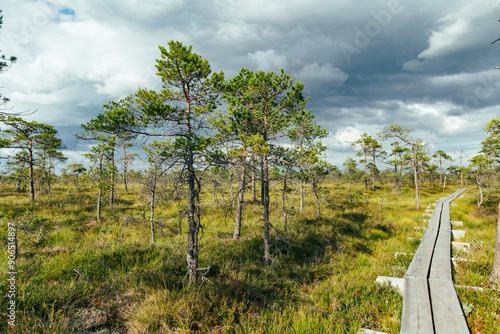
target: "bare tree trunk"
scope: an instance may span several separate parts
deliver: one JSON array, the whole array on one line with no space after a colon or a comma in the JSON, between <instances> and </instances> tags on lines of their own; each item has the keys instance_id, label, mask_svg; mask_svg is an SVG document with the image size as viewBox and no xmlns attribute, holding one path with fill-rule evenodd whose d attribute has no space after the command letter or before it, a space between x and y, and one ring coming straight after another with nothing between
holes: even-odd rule
<instances>
[{"instance_id":1,"label":"bare tree trunk","mask_svg":"<svg viewBox=\"0 0 500 334\"><path fill-rule=\"evenodd\" d=\"M318 194L316 185L313 180L313 182L311 184L312 190L315 196L317 208L317 213L316 217L319 218L320 216L320 207L319 194Z\"/></svg>"},{"instance_id":2,"label":"bare tree trunk","mask_svg":"<svg viewBox=\"0 0 500 334\"><path fill-rule=\"evenodd\" d=\"M287 233L287 218L286 201L287 181L287 179L288 169L287 169L284 174L283 186L282 193L282 204L283 222L284 232Z\"/></svg>"},{"instance_id":3,"label":"bare tree trunk","mask_svg":"<svg viewBox=\"0 0 500 334\"><path fill-rule=\"evenodd\" d=\"M398 173L397 164L395 164L395 168L394 172L395 174L394 178L394 182L396 189L399 189L399 184ZM396 156L395 157L396 159Z\"/></svg>"},{"instance_id":4,"label":"bare tree trunk","mask_svg":"<svg viewBox=\"0 0 500 334\"><path fill-rule=\"evenodd\" d=\"M238 241L240 237L241 231L242 218L242 214L244 203L244 198L246 171L246 164L244 156L241 163L241 170L239 182L239 187L236 210L235 215L235 227L233 237L233 241Z\"/></svg>"},{"instance_id":5,"label":"bare tree trunk","mask_svg":"<svg viewBox=\"0 0 500 334\"><path fill-rule=\"evenodd\" d=\"M302 212L303 210L304 203L303 202L303 180L301 179L299 179L299 201L300 199L299 211Z\"/></svg>"},{"instance_id":6,"label":"bare tree trunk","mask_svg":"<svg viewBox=\"0 0 500 334\"><path fill-rule=\"evenodd\" d=\"M444 176L443 189L446 189L446 184L447 176L446 175Z\"/></svg>"},{"instance_id":7,"label":"bare tree trunk","mask_svg":"<svg viewBox=\"0 0 500 334\"><path fill-rule=\"evenodd\" d=\"M35 197L34 176L34 165L32 141L30 139L28 151L29 157L28 170L29 168L29 190L30 200L34 202Z\"/></svg>"},{"instance_id":8,"label":"bare tree trunk","mask_svg":"<svg viewBox=\"0 0 500 334\"><path fill-rule=\"evenodd\" d=\"M479 181L479 177L477 173L476 176L476 180L479 188L480 194L480 201L478 203L478 207L480 207L482 205L483 201L483 195L481 183Z\"/></svg>"},{"instance_id":9,"label":"bare tree trunk","mask_svg":"<svg viewBox=\"0 0 500 334\"><path fill-rule=\"evenodd\" d=\"M348 189L349 192L351 189L351 182L352 174L349 174Z\"/></svg>"},{"instance_id":10,"label":"bare tree trunk","mask_svg":"<svg viewBox=\"0 0 500 334\"><path fill-rule=\"evenodd\" d=\"M198 237L200 225L199 213L197 209L199 192L199 188L196 184L196 178L194 166L194 155L192 147L187 143L187 150L185 159L187 170L188 193L187 218L189 227L188 234L188 238L186 250L186 257L189 281L192 285L197 282L198 261ZM192 133L190 121L191 111L190 102L188 102L186 108L186 138L189 138Z\"/></svg>"},{"instance_id":11,"label":"bare tree trunk","mask_svg":"<svg viewBox=\"0 0 500 334\"><path fill-rule=\"evenodd\" d=\"M127 152L126 147L127 147L127 143L125 142L123 147L124 151L123 162L123 176L124 190L126 194L128 191L127 173L128 171Z\"/></svg>"},{"instance_id":12,"label":"bare tree trunk","mask_svg":"<svg viewBox=\"0 0 500 334\"><path fill-rule=\"evenodd\" d=\"M213 203L215 206L216 202L216 198L217 184L218 184L216 179L214 179L214 186L212 195L213 199Z\"/></svg>"},{"instance_id":13,"label":"bare tree trunk","mask_svg":"<svg viewBox=\"0 0 500 334\"><path fill-rule=\"evenodd\" d=\"M151 206L150 219L150 223L151 239L151 243L155 243L155 235L154 218L154 214L155 204L154 206L155 198L155 192L154 188L151 192L150 199L151 203L150 208Z\"/></svg>"},{"instance_id":14,"label":"bare tree trunk","mask_svg":"<svg viewBox=\"0 0 500 334\"><path fill-rule=\"evenodd\" d=\"M157 176L157 160L156 162L157 157L155 157L153 175L153 177L151 186L150 205L151 210L150 217L151 240L151 244L155 243L155 234L154 219L155 199L156 188Z\"/></svg>"},{"instance_id":15,"label":"bare tree trunk","mask_svg":"<svg viewBox=\"0 0 500 334\"><path fill-rule=\"evenodd\" d=\"M187 178L189 191L188 192L188 204L187 217L189 226L187 247L186 250L186 254L188 273L190 283L196 283L197 279L198 259L198 243L199 223L196 216L197 191L195 183L194 164L193 153L190 148L188 149L187 164L188 173Z\"/></svg>"},{"instance_id":16,"label":"bare tree trunk","mask_svg":"<svg viewBox=\"0 0 500 334\"><path fill-rule=\"evenodd\" d=\"M100 221L101 217L101 212L102 192L102 171L103 165L102 167L103 161L103 156L104 152L99 153L101 154L99 158L99 165L98 184L98 190L97 209L97 221Z\"/></svg>"},{"instance_id":17,"label":"bare tree trunk","mask_svg":"<svg viewBox=\"0 0 500 334\"><path fill-rule=\"evenodd\" d=\"M373 151L373 159L372 176L372 189L375 189L375 176L376 168L375 161L376 163L375 156L375 148Z\"/></svg>"},{"instance_id":18,"label":"bare tree trunk","mask_svg":"<svg viewBox=\"0 0 500 334\"><path fill-rule=\"evenodd\" d=\"M47 188L49 194L51 191L51 177L50 166L49 168L47 182Z\"/></svg>"},{"instance_id":19,"label":"bare tree trunk","mask_svg":"<svg viewBox=\"0 0 500 334\"><path fill-rule=\"evenodd\" d=\"M404 184L404 177L403 173L404 167L404 163L402 155L400 153L400 174L401 184L401 188L403 188Z\"/></svg>"},{"instance_id":20,"label":"bare tree trunk","mask_svg":"<svg viewBox=\"0 0 500 334\"><path fill-rule=\"evenodd\" d=\"M115 175L113 171L113 164L110 178L110 189L109 202L109 206L110 210L113 210L114 206L115 189L114 186L115 179Z\"/></svg>"},{"instance_id":21,"label":"bare tree trunk","mask_svg":"<svg viewBox=\"0 0 500 334\"><path fill-rule=\"evenodd\" d=\"M264 159L265 158L261 157L261 162L260 160L261 168L261 204L264 205L264 196L265 198L264 189L264 174L265 176L264 167ZM269 187L269 184L267 184L267 187ZM267 162L266 160L266 164L267 166ZM267 160L267 155L266 158Z\"/></svg>"},{"instance_id":22,"label":"bare tree trunk","mask_svg":"<svg viewBox=\"0 0 500 334\"><path fill-rule=\"evenodd\" d=\"M267 156L268 155L264 154L263 159L263 167L262 172L263 176L262 181L262 193L263 209L264 231L264 261L265 265L269 265L271 261L270 248L270 224L269 209L270 205L269 198L269 184L268 165L268 161Z\"/></svg>"},{"instance_id":23,"label":"bare tree trunk","mask_svg":"<svg viewBox=\"0 0 500 334\"><path fill-rule=\"evenodd\" d=\"M442 183L442 174L443 176L442 169L442 159L440 155L439 160L440 176L440 186Z\"/></svg>"},{"instance_id":24,"label":"bare tree trunk","mask_svg":"<svg viewBox=\"0 0 500 334\"><path fill-rule=\"evenodd\" d=\"M367 179L367 159L366 154L365 152L364 159L364 176L365 190L369 189L368 188L367 183L368 182Z\"/></svg>"},{"instance_id":25,"label":"bare tree trunk","mask_svg":"<svg viewBox=\"0 0 500 334\"><path fill-rule=\"evenodd\" d=\"M251 166L252 171L251 175L251 179L252 197L252 202L256 202L256 179L255 162L254 158L252 155Z\"/></svg>"},{"instance_id":26,"label":"bare tree trunk","mask_svg":"<svg viewBox=\"0 0 500 334\"><path fill-rule=\"evenodd\" d=\"M113 210L114 205L115 189L115 156L114 158L115 152L115 142L114 144L115 137L113 133L113 139L111 151L111 157L110 161L111 165L111 170L110 189L109 206L110 210Z\"/></svg>"},{"instance_id":27,"label":"bare tree trunk","mask_svg":"<svg viewBox=\"0 0 500 334\"><path fill-rule=\"evenodd\" d=\"M232 171L232 163L230 163L229 172L229 183L230 195L232 203L232 205L234 205L235 199L234 197L233 184L232 185L233 181L232 176L233 176Z\"/></svg>"},{"instance_id":28,"label":"bare tree trunk","mask_svg":"<svg viewBox=\"0 0 500 334\"><path fill-rule=\"evenodd\" d=\"M123 172L123 176L124 190L126 194L128 191L128 186L127 173L127 169L125 168Z\"/></svg>"},{"instance_id":29,"label":"bare tree trunk","mask_svg":"<svg viewBox=\"0 0 500 334\"><path fill-rule=\"evenodd\" d=\"M415 190L416 202L416 207L418 211L420 209L419 198L418 176L418 168L416 160L416 152L414 147L412 144L413 157L412 164L414 175Z\"/></svg>"},{"instance_id":30,"label":"bare tree trunk","mask_svg":"<svg viewBox=\"0 0 500 334\"><path fill-rule=\"evenodd\" d=\"M496 236L495 241L495 251L493 265L492 272L490 278L492 280L498 283L500 283L500 204L499 202L497 213L498 211L497 218Z\"/></svg>"}]
</instances>

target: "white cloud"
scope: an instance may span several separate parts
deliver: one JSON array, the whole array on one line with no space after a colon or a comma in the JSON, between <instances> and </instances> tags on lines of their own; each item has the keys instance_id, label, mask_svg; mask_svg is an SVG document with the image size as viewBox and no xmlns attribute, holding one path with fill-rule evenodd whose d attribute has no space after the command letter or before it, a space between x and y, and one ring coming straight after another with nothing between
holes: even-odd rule
<instances>
[{"instance_id":1,"label":"white cloud","mask_svg":"<svg viewBox=\"0 0 500 334\"><path fill-rule=\"evenodd\" d=\"M429 46L416 57L420 60L440 58L469 48L473 46L480 46L485 44L483 38L491 34L491 23L486 19L492 11L492 7L487 2L477 1L458 3L453 8L454 12L443 16L435 22L436 27L428 31L429 36L428 40ZM416 65L411 63L406 66Z\"/></svg>"},{"instance_id":2,"label":"white cloud","mask_svg":"<svg viewBox=\"0 0 500 334\"><path fill-rule=\"evenodd\" d=\"M272 49L265 51L257 51L254 53L249 53L248 58L257 65L257 70L268 71L273 71L279 69L285 68L288 62L286 56L278 54Z\"/></svg>"},{"instance_id":3,"label":"white cloud","mask_svg":"<svg viewBox=\"0 0 500 334\"><path fill-rule=\"evenodd\" d=\"M418 55L418 59L430 59L442 56L459 49L463 42L464 37L471 28L471 23L469 20L459 17L446 17L441 22L442 26L431 32L429 39L429 48L425 50Z\"/></svg>"},{"instance_id":4,"label":"white cloud","mask_svg":"<svg viewBox=\"0 0 500 334\"><path fill-rule=\"evenodd\" d=\"M410 110L419 114L419 116L427 116L429 115L434 116L438 116L442 113L442 109L440 112L436 106L432 105L412 104L407 106Z\"/></svg>"},{"instance_id":5,"label":"white cloud","mask_svg":"<svg viewBox=\"0 0 500 334\"><path fill-rule=\"evenodd\" d=\"M465 119L458 117L450 116L452 117L447 117L444 119L443 134L448 135L457 135L464 131L471 128L471 124Z\"/></svg>"},{"instance_id":6,"label":"white cloud","mask_svg":"<svg viewBox=\"0 0 500 334\"><path fill-rule=\"evenodd\" d=\"M333 137L333 143L335 143L337 147L338 146L345 148L351 147L352 143L361 137L362 133L358 128L350 127L346 127L336 132L338 133L336 133Z\"/></svg>"},{"instance_id":7,"label":"white cloud","mask_svg":"<svg viewBox=\"0 0 500 334\"><path fill-rule=\"evenodd\" d=\"M317 63L313 63L311 64L306 64L297 75L297 80L302 80L308 84L323 85L327 83L336 87L341 86L349 77L349 75L345 73L339 68L335 68L330 64L328 63L322 66Z\"/></svg>"}]
</instances>

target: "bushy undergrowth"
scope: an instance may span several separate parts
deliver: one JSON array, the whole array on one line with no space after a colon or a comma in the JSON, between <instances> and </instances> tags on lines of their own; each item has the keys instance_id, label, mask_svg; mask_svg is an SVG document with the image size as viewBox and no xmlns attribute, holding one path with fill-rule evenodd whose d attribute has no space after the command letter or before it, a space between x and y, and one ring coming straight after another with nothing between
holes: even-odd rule
<instances>
[{"instance_id":1,"label":"bushy undergrowth","mask_svg":"<svg viewBox=\"0 0 500 334\"><path fill-rule=\"evenodd\" d=\"M355 187L349 192L344 184L327 184L328 192L322 200L322 215L317 219L315 201L308 199L303 213L298 213L296 193L288 193L289 217L287 234L283 229L280 202L272 204L272 265L263 266L263 251L261 209L258 203L248 202L245 208L241 240L237 243L232 240L234 210L229 202L213 204L209 193L202 197L203 234L200 243L200 267L208 267L197 286L187 285L184 250L187 228L185 221L179 225L183 204L163 202L158 207L157 242L151 246L148 220L143 219L145 205L137 191L120 192L113 212L105 209L102 222L95 221L94 197L90 191L56 187L50 197L40 197L33 205L23 196L4 191L1 197L0 233L3 259L7 254L7 222L18 223L19 254L17 260L16 329L18 333L188 333L355 333L363 328L398 334L403 299L393 288L375 284L377 275L403 277L419 242L406 237L419 238L424 232L414 227L423 226L422 211L416 211L413 191L396 191L383 187L367 191ZM452 212L452 219L464 221L472 248L468 256L477 262L462 263L454 270L457 284L486 287L485 292L458 291L472 330L484 333L498 333L498 293L486 284L493 258L494 217L491 213L479 211L471 203L472 190L459 199ZM423 208L455 189L423 188L420 196ZM7 262L1 261L0 289L7 290ZM7 298L3 298L0 304L2 319L6 316ZM0 324L2 332L8 329L4 320ZM395 257L395 251L408 254Z\"/></svg>"}]
</instances>

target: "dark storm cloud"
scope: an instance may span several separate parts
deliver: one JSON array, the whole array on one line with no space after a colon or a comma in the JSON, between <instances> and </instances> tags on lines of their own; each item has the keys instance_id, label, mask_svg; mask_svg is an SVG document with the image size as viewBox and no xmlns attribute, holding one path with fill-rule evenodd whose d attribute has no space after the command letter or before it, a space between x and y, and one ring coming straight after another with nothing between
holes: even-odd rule
<instances>
[{"instance_id":1,"label":"dark storm cloud","mask_svg":"<svg viewBox=\"0 0 500 334\"><path fill-rule=\"evenodd\" d=\"M498 6L480 0L455 2L394 0L357 1L255 0L183 1L179 0L81 1L54 0L46 1L9 1L3 5L5 21L0 42L4 53L10 47L20 59L13 69L0 77L3 90L17 108L39 110L35 117L71 128L76 132L80 124L102 112L102 104L134 92L139 87L159 88L159 82L155 75L155 60L159 57L158 46L175 39L193 45L193 50L209 60L214 71L224 70L228 78L237 74L242 67L268 71L281 68L306 84L305 93L313 98L308 106L317 116L318 121L331 133L325 141L330 146L329 159L339 165L350 152L350 143L364 132L374 135L388 125L395 123L414 129L414 133L436 147L474 146L472 142L483 136L482 125L498 115L495 107L500 103L500 72L492 69L499 65L500 45L490 45L491 41L500 36Z\"/></svg>"}]
</instances>

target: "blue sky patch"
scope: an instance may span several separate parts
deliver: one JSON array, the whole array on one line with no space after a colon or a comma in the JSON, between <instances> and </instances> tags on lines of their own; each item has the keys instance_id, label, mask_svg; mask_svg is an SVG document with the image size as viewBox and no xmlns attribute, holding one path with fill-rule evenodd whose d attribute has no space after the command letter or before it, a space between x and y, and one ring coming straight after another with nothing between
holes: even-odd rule
<instances>
[{"instance_id":1,"label":"blue sky patch","mask_svg":"<svg viewBox=\"0 0 500 334\"><path fill-rule=\"evenodd\" d=\"M61 14L68 15L70 15L74 17L75 15L75 11L73 9L69 8L65 8L61 10L59 10L60 15Z\"/></svg>"}]
</instances>

